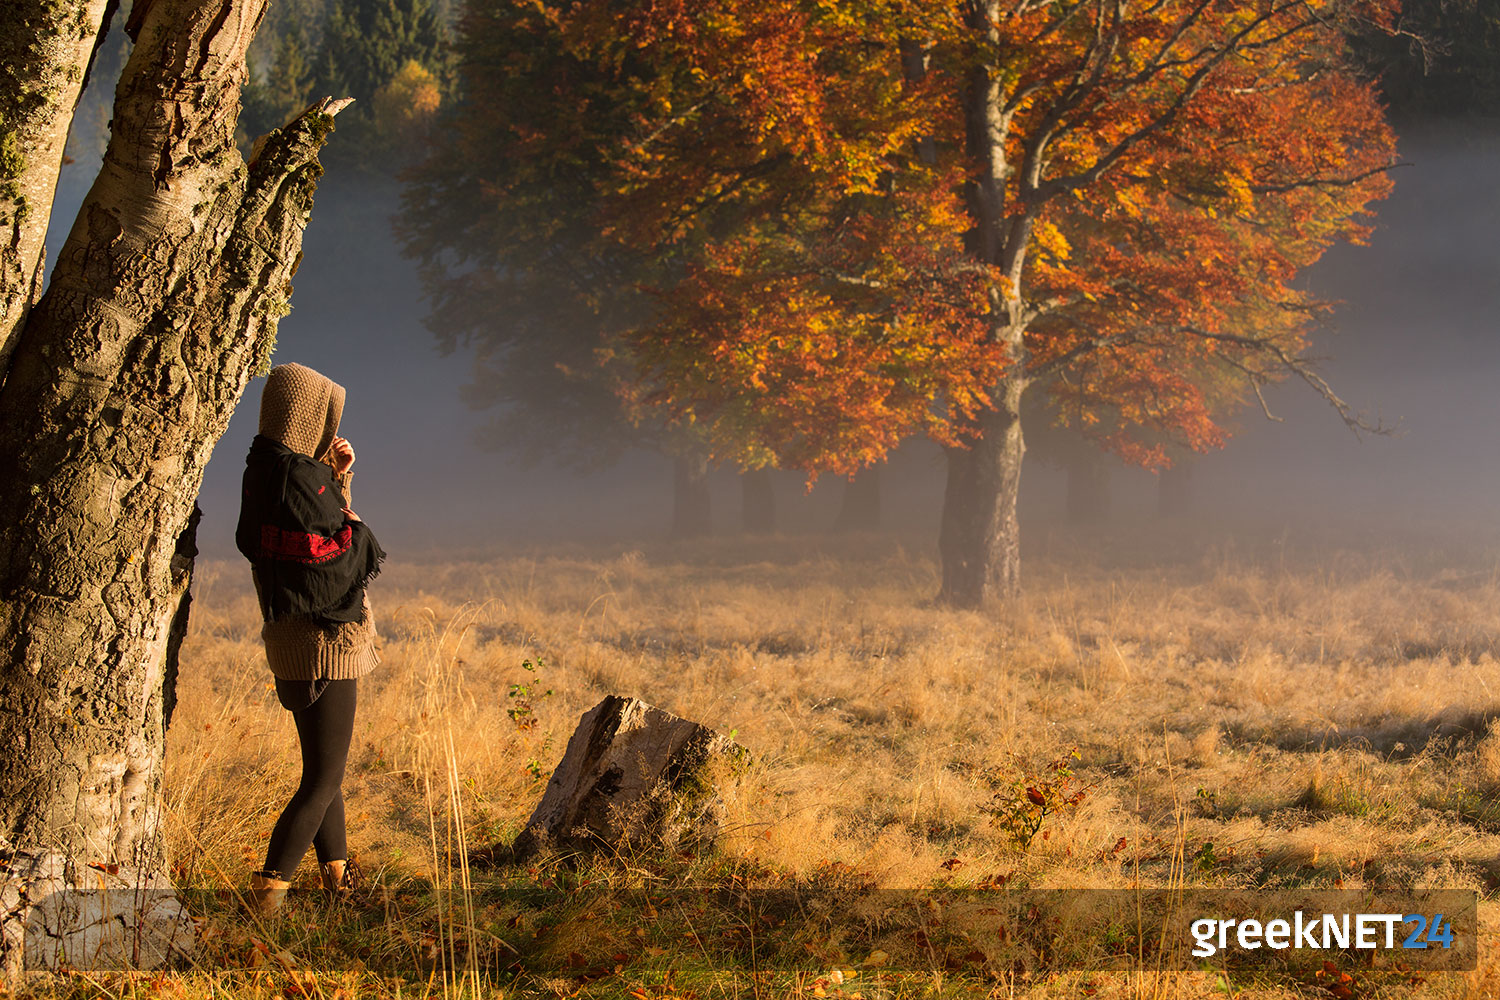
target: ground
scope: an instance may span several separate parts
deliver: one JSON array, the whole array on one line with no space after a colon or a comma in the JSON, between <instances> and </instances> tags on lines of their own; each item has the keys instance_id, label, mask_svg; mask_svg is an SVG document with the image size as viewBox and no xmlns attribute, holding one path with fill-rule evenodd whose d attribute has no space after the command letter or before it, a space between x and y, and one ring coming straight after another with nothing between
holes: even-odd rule
<instances>
[{"instance_id":1,"label":"ground","mask_svg":"<svg viewBox=\"0 0 1500 1000\"><path fill-rule=\"evenodd\" d=\"M1027 559L1024 598L980 614L934 606L938 568L923 548L890 539L783 538L393 561L372 590L385 662L363 685L346 790L352 848L371 883L364 909L329 912L319 900L309 856L282 919L261 925L241 915L235 902L297 777L295 734L273 695L244 564L202 562L169 745L165 824L175 879L207 918L201 962L242 968L132 980L76 974L78 989L242 997L458 995L1195 997L1500 997L1494 894L1500 882L1500 666L1500 550L1470 541L1284 533L1169 533L1160 527L1127 533L1037 535ZM1459 888L1483 893L1481 967L1472 972L1395 975L1319 968L1281 977L1188 972L973 976L937 969L890 971L857 935L813 934L759 944L772 969L760 976L713 977L712 953L735 953L738 931L712 903L687 908L671 888L687 884L861 892L876 889L1222 887ZM631 695L731 734L756 755L749 772L730 790L724 834L713 854L507 862L503 847L524 823L579 716L607 694ZM440 953L467 977L434 972ZM1037 825L1030 790L1052 810Z\"/></svg>"}]
</instances>

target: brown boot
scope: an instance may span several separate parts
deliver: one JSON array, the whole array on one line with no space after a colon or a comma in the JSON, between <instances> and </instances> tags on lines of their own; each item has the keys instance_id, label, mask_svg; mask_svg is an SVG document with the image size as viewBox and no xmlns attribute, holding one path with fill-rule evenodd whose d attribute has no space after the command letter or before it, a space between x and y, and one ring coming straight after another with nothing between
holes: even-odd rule
<instances>
[{"instance_id":1,"label":"brown boot","mask_svg":"<svg viewBox=\"0 0 1500 1000\"><path fill-rule=\"evenodd\" d=\"M335 902L346 902L350 900L357 888L358 876L358 866L351 861L345 860L335 860L320 864L323 889Z\"/></svg>"},{"instance_id":2,"label":"brown boot","mask_svg":"<svg viewBox=\"0 0 1500 1000\"><path fill-rule=\"evenodd\" d=\"M267 917L275 914L283 904L291 882L275 877L275 873L256 872L251 875L248 903L252 911L261 917Z\"/></svg>"}]
</instances>

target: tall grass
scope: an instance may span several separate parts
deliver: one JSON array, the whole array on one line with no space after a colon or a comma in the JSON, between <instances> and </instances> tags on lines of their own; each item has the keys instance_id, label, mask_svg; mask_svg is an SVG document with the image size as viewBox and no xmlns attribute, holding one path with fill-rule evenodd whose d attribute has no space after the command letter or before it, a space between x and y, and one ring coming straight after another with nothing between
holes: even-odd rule
<instances>
[{"instance_id":1,"label":"tall grass","mask_svg":"<svg viewBox=\"0 0 1500 1000\"><path fill-rule=\"evenodd\" d=\"M1025 887L1442 886L1493 892L1500 880L1500 658L1500 589L1489 554L1471 550L1468 563L1436 565L1421 553L1208 548L1098 560L1058 545L1047 560L1031 560L1025 597L989 614L934 607L936 565L891 541L868 547L787 539L393 564L371 592L385 641L381 669L364 681L345 790L352 848L374 883L368 909L327 911L308 858L285 916L262 926L239 914L230 893L260 861L271 823L297 781L296 739L262 662L255 605L240 564L202 564L169 745L165 819L176 879L209 917L202 971L173 979L180 995L263 996L293 988L314 996L670 995L668 969L693 966L688 925L621 903L619 913L587 913L560 902L578 884L632 889L679 880L825 880L837 874L879 888L1000 884ZM735 788L717 855L508 865L499 850L524 824L580 715L607 694L629 694L726 732L753 751L756 762ZM937 969L923 976L843 975L832 958L825 973L693 987L706 996L993 994L1032 997L1328 996L1322 982L1240 981L1211 973L1072 974L964 985ZM993 822L998 776L1036 772L1073 746L1085 799L1052 815L1025 851ZM1485 946L1479 971L1369 984L1366 995L1440 997L1500 996L1494 949L1495 906L1482 903ZM627 961L515 976L516 951L546 937L562 956L608 945ZM552 690L517 714L514 684ZM214 963L255 969L214 977ZM312 980L287 978L314 963Z\"/></svg>"}]
</instances>

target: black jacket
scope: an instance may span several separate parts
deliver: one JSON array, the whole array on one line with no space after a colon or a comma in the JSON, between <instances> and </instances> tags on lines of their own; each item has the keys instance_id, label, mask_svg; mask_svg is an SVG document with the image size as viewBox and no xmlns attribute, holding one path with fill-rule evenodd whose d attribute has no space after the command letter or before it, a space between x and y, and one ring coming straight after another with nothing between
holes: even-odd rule
<instances>
[{"instance_id":1,"label":"black jacket","mask_svg":"<svg viewBox=\"0 0 1500 1000\"><path fill-rule=\"evenodd\" d=\"M251 562L260 585L263 616L268 622L289 614L309 614L326 623L353 622L361 619L365 586L375 576L385 555L371 530L361 521L349 521L344 514L345 498L329 465L294 451L268 437L257 435L252 442L243 482L242 505L236 533L236 546Z\"/></svg>"}]
</instances>

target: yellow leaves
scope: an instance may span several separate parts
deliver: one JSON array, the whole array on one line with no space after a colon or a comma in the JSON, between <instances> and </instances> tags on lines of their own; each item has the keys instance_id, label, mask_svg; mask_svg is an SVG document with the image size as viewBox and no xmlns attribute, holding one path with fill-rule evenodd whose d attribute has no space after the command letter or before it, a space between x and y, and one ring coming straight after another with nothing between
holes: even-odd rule
<instances>
[{"instance_id":1,"label":"yellow leaves","mask_svg":"<svg viewBox=\"0 0 1500 1000\"><path fill-rule=\"evenodd\" d=\"M1118 190L1115 194L1115 204L1128 218L1139 219L1143 217L1145 209L1145 193L1140 187L1131 185Z\"/></svg>"},{"instance_id":2,"label":"yellow leaves","mask_svg":"<svg viewBox=\"0 0 1500 1000\"><path fill-rule=\"evenodd\" d=\"M1237 170L1224 177L1224 187L1232 212L1237 215L1247 215L1254 209L1254 195L1252 191L1249 177L1244 170Z\"/></svg>"},{"instance_id":3,"label":"yellow leaves","mask_svg":"<svg viewBox=\"0 0 1500 1000\"><path fill-rule=\"evenodd\" d=\"M812 984L811 995L815 997L829 997L828 987L841 987L848 981L856 978L858 974L856 970L842 970L836 969L826 975L817 977ZM849 996L851 1000L861 997L860 993L845 994L841 989L838 994Z\"/></svg>"},{"instance_id":4,"label":"yellow leaves","mask_svg":"<svg viewBox=\"0 0 1500 1000\"><path fill-rule=\"evenodd\" d=\"M441 92L436 79L419 61L413 59L407 61L397 72L374 96L372 101L373 113L377 126L385 136L397 141L408 142L418 141L438 110L441 100Z\"/></svg>"},{"instance_id":5,"label":"yellow leaves","mask_svg":"<svg viewBox=\"0 0 1500 1000\"><path fill-rule=\"evenodd\" d=\"M593 172L572 202L556 206L611 257L622 249L646 259L664 287L620 354L646 384L638 394L733 457L758 447L799 468L840 470L876 457L913 432L951 438L1011 362L999 343L1004 317L1038 316L1026 339L1033 359L1088 358L1078 424L1105 437L1125 422L1173 432L1208 422L1202 385L1222 376L1203 362L1206 350L1170 340L1178 324L1225 331L1248 322L1245 301L1285 302L1289 283L1329 242L1352 232L1347 216L1365 204L1382 179L1333 190L1302 186L1307 176L1366 170L1386 136L1365 122L1379 113L1363 82L1302 79L1318 28L1278 41L1275 22L1254 30L1267 42L1208 68L1210 54L1269 7L1177 1L1121 7L1118 46L1098 47L1094 20L1056 23L1057 4L1020 4L996 27L997 43L979 50L1010 103L1004 124L1000 239L1018 217L1032 226L1015 282L969 254L963 239L973 226L965 193L979 163L966 154L962 80L953 77L954 43L971 44L949 4L772 0L751 4L654 0L585 16L589 33L559 36L562 72L533 74L527 91L550 111L529 124L549 140L529 142L565 176L583 166ZM935 53L927 81L904 80L895 42L930 19ZM599 52L632 52L633 70L616 63L579 84L568 76L573 61L592 67ZM1084 81L1100 51L1114 53L1089 92L1068 95L1069 81ZM1213 69L1190 102L1164 118L1197 68ZM561 148L551 118L575 123L578 140ZM1098 178L1083 182L1113 149L1121 154ZM1042 189L1029 188L1028 162L1041 171ZM929 138L937 162L913 154ZM1143 328L1164 347L1131 341Z\"/></svg>"}]
</instances>

